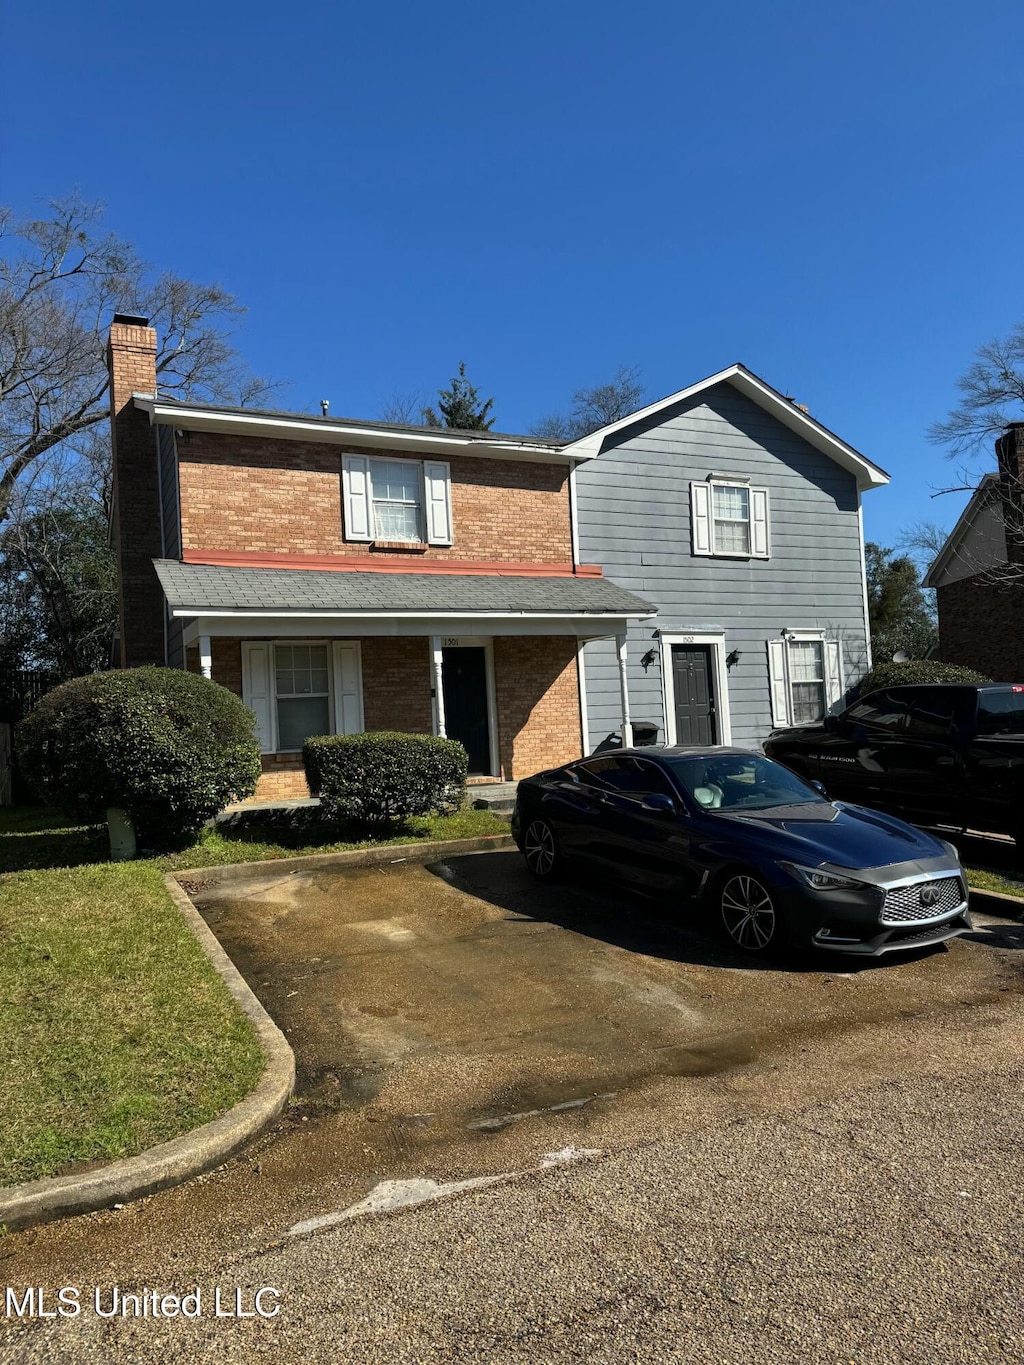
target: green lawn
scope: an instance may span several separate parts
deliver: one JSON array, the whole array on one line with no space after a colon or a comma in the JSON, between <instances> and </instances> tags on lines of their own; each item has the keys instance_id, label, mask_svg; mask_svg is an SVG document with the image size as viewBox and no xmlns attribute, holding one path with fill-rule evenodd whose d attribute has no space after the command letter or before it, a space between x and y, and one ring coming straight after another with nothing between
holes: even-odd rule
<instances>
[{"instance_id":1,"label":"green lawn","mask_svg":"<svg viewBox=\"0 0 1024 1365\"><path fill-rule=\"evenodd\" d=\"M965 868L967 878L969 886L984 891L993 891L1013 896L1024 900L1024 881L1013 879L991 871L971 868Z\"/></svg>"},{"instance_id":2,"label":"green lawn","mask_svg":"<svg viewBox=\"0 0 1024 1365\"><path fill-rule=\"evenodd\" d=\"M276 827L257 817L226 833L206 831L198 844L182 852L111 865L105 828L69 824L45 809L0 809L0 1185L62 1173L78 1164L129 1155L181 1133L225 1111L254 1087L263 1066L255 1036L174 906L161 881L165 870L341 850L367 844L342 840L304 815ZM469 812L411 822L409 831L386 842L507 832L507 822L487 812Z\"/></svg>"}]
</instances>

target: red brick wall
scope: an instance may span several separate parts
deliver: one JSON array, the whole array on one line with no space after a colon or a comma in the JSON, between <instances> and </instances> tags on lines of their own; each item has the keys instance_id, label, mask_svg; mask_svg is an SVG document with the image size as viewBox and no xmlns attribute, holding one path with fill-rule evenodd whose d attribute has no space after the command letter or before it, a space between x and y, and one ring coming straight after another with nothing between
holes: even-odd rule
<instances>
[{"instance_id":1,"label":"red brick wall","mask_svg":"<svg viewBox=\"0 0 1024 1365\"><path fill-rule=\"evenodd\" d=\"M581 756L576 640L571 637L497 637L493 644L500 775L512 781ZM365 729L394 730L410 733L432 733L432 718L429 643L426 638L365 638L361 641ZM255 800L281 799L308 795L300 754L263 755L263 770ZM241 696L241 641L215 637L211 642L214 680ZM193 646L187 650L187 668L199 672L198 650Z\"/></svg>"},{"instance_id":2,"label":"red brick wall","mask_svg":"<svg viewBox=\"0 0 1024 1365\"><path fill-rule=\"evenodd\" d=\"M328 555L367 554L367 543L343 540L341 452L338 446L191 432L178 441L183 548L188 551L214 550ZM429 547L418 559L516 561L565 565L572 564L567 471L555 465L466 456L451 458L453 534L452 547ZM387 555L381 557L409 562L409 554Z\"/></svg>"},{"instance_id":3,"label":"red brick wall","mask_svg":"<svg viewBox=\"0 0 1024 1365\"><path fill-rule=\"evenodd\" d=\"M431 698L431 666L429 642L426 638L382 638L364 638L361 643L363 686L364 725L367 731L392 730L410 733L433 733L433 720Z\"/></svg>"},{"instance_id":4,"label":"red brick wall","mask_svg":"<svg viewBox=\"0 0 1024 1365\"><path fill-rule=\"evenodd\" d=\"M122 667L165 662L164 599L151 561L162 553L155 435L147 416L133 407L132 392L156 392L156 333L152 328L116 323L111 326L108 353L115 517L112 535L117 556L121 653Z\"/></svg>"},{"instance_id":5,"label":"red brick wall","mask_svg":"<svg viewBox=\"0 0 1024 1365\"><path fill-rule=\"evenodd\" d=\"M577 663L577 641L572 637L496 637L493 645L500 762L506 779L517 780L544 769L582 756Z\"/></svg>"},{"instance_id":6,"label":"red brick wall","mask_svg":"<svg viewBox=\"0 0 1024 1365\"><path fill-rule=\"evenodd\" d=\"M942 661L972 668L997 682L1024 682L1024 578L1010 585L987 582L984 573L938 587L937 592L940 643L939 656Z\"/></svg>"}]
</instances>

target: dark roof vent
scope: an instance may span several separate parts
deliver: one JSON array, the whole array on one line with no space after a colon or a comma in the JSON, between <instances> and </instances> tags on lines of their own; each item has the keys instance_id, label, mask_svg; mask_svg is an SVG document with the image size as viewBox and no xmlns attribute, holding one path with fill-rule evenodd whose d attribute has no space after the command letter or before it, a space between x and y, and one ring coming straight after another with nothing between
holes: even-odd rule
<instances>
[{"instance_id":1,"label":"dark roof vent","mask_svg":"<svg viewBox=\"0 0 1024 1365\"><path fill-rule=\"evenodd\" d=\"M126 313L116 312L112 320L114 324L120 324L143 327L148 326L149 321L148 317Z\"/></svg>"}]
</instances>

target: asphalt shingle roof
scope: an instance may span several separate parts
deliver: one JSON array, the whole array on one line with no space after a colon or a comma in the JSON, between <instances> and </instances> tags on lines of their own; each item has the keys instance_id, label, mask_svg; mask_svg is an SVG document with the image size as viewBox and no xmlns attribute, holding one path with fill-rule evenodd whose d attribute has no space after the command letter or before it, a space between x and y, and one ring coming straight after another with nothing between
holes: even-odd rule
<instances>
[{"instance_id":1,"label":"asphalt shingle roof","mask_svg":"<svg viewBox=\"0 0 1024 1365\"><path fill-rule=\"evenodd\" d=\"M468 436L479 442L515 443L549 448L553 451L560 451L572 442L566 439L555 439L527 434L505 433L482 429L469 429L427 426L331 415L327 418L314 414L280 410L193 403L165 393L158 393L158 401L161 406L177 406L184 412L199 408L205 412L256 418L263 417L308 422L315 424L349 425L375 431L417 434Z\"/></svg>"},{"instance_id":2,"label":"asphalt shingle roof","mask_svg":"<svg viewBox=\"0 0 1024 1365\"><path fill-rule=\"evenodd\" d=\"M155 560L154 564L170 609L198 615L215 610L251 611L256 615L292 611L372 613L396 611L468 615L480 612L517 614L556 613L570 615L653 614L654 606L602 577L486 575L482 574L387 572L228 567Z\"/></svg>"}]
</instances>

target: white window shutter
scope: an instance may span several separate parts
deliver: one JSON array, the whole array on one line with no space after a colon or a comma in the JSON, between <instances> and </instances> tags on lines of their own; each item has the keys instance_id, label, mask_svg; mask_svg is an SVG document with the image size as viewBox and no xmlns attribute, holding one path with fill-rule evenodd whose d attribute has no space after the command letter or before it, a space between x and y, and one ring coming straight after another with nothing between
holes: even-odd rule
<instances>
[{"instance_id":1,"label":"white window shutter","mask_svg":"<svg viewBox=\"0 0 1024 1365\"><path fill-rule=\"evenodd\" d=\"M364 729L360 646L358 642L336 641L333 646L334 678L335 733L342 734L360 733Z\"/></svg>"},{"instance_id":2,"label":"white window shutter","mask_svg":"<svg viewBox=\"0 0 1024 1365\"><path fill-rule=\"evenodd\" d=\"M373 539L371 493L369 466L369 458L361 455L344 455L343 462L344 514L345 520L344 533L346 539L369 542Z\"/></svg>"},{"instance_id":3,"label":"white window shutter","mask_svg":"<svg viewBox=\"0 0 1024 1365\"><path fill-rule=\"evenodd\" d=\"M268 642L250 642L242 641L242 670L243 702L255 712L261 752L266 753L274 752L273 712L274 700L272 681L272 645Z\"/></svg>"},{"instance_id":4,"label":"white window shutter","mask_svg":"<svg viewBox=\"0 0 1024 1365\"><path fill-rule=\"evenodd\" d=\"M425 508L428 543L436 545L452 545L452 529L450 483L450 467L447 462L435 461L424 461Z\"/></svg>"},{"instance_id":5,"label":"white window shutter","mask_svg":"<svg viewBox=\"0 0 1024 1365\"><path fill-rule=\"evenodd\" d=\"M790 716L786 643L784 639L770 639L767 643L773 725L783 727L790 725Z\"/></svg>"},{"instance_id":6,"label":"white window shutter","mask_svg":"<svg viewBox=\"0 0 1024 1365\"><path fill-rule=\"evenodd\" d=\"M768 558L770 554L768 490L764 488L750 488L751 527L751 542L753 557Z\"/></svg>"},{"instance_id":7,"label":"white window shutter","mask_svg":"<svg viewBox=\"0 0 1024 1365\"><path fill-rule=\"evenodd\" d=\"M711 516L711 487L707 482L692 481L691 486L691 528L692 552L696 555L713 555Z\"/></svg>"},{"instance_id":8,"label":"white window shutter","mask_svg":"<svg viewBox=\"0 0 1024 1365\"><path fill-rule=\"evenodd\" d=\"M824 640L824 653L826 692L826 704L829 708L840 701L844 693L842 645L840 640Z\"/></svg>"}]
</instances>

